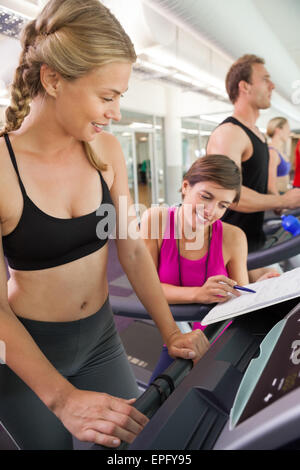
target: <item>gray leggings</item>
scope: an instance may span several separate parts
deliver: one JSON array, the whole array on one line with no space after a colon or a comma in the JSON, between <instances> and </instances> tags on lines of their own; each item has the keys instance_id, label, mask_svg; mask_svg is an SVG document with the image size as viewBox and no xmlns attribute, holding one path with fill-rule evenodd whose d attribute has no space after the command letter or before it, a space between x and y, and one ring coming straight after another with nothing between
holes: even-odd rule
<instances>
[{"instance_id":1,"label":"gray leggings","mask_svg":"<svg viewBox=\"0 0 300 470\"><path fill-rule=\"evenodd\" d=\"M108 298L99 311L85 319L69 322L42 322L19 318L34 340L55 368L75 386L80 389L107 393L111 395L126 398L134 398L139 394L135 379L119 336L116 330ZM72 436L53 413L47 408L26 384L11 370L5 365L0 365L0 420L11 434L21 449L45 450L52 449L73 449L73 444Z\"/></svg>"}]
</instances>

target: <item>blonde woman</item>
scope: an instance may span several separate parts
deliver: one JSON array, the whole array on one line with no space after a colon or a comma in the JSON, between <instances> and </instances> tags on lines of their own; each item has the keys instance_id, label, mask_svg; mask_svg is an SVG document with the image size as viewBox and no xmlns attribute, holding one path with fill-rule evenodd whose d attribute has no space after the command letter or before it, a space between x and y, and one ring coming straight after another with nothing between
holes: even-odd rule
<instances>
[{"instance_id":1,"label":"blonde woman","mask_svg":"<svg viewBox=\"0 0 300 470\"><path fill-rule=\"evenodd\" d=\"M116 213L116 234L119 234L120 199L125 198L130 203L125 162L118 141L102 129L111 119L120 120L120 97L127 90L132 64L136 58L132 43L114 16L97 0L50 0L36 20L28 23L22 35L23 50L12 86L11 104L6 113L6 122L0 141L0 213L3 250L10 267L10 278L7 286L4 257L1 252L0 339L6 344L6 365L0 366L0 419L22 449L72 449L72 437L112 447L118 446L121 440L131 443L148 420L131 405L138 391L123 348L115 328L109 301L106 275L107 253L107 239L112 228L110 224L105 224L105 210L114 209ZM209 346L196 331L182 336L175 323L161 289L154 265L142 240L134 240L127 236L117 240L119 259L138 296L157 324L172 356L199 359ZM125 215L125 222L132 225L132 220Z\"/></svg>"},{"instance_id":2,"label":"blonde woman","mask_svg":"<svg viewBox=\"0 0 300 470\"><path fill-rule=\"evenodd\" d=\"M291 164L286 154L286 146L290 136L290 128L288 120L283 117L275 117L269 121L267 128L267 134L270 140L269 143L269 153L270 157L269 162L269 177L268 186L269 192L276 194L287 191L289 188L289 173L291 169Z\"/></svg>"}]
</instances>

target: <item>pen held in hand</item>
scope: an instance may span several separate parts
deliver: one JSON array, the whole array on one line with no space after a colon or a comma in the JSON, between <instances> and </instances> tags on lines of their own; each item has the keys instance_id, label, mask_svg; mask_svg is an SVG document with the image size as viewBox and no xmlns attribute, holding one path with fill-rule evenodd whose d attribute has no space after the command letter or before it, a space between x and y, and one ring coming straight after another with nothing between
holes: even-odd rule
<instances>
[{"instance_id":1,"label":"pen held in hand","mask_svg":"<svg viewBox=\"0 0 300 470\"><path fill-rule=\"evenodd\" d=\"M234 287L234 289L235 289L251 293L255 293L257 292L253 290L242 286L236 285L232 287Z\"/></svg>"}]
</instances>

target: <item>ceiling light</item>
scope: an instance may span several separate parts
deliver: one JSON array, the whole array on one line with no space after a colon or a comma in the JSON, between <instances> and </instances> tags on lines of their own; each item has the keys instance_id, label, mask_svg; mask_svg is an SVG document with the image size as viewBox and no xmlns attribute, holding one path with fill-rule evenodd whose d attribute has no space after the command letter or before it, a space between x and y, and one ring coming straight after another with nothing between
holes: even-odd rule
<instances>
[{"instance_id":1,"label":"ceiling light","mask_svg":"<svg viewBox=\"0 0 300 470\"><path fill-rule=\"evenodd\" d=\"M231 111L227 111L229 112L210 114L201 114L200 117L201 120L205 120L209 122L217 123L218 124L222 122L223 120L227 118Z\"/></svg>"},{"instance_id":2,"label":"ceiling light","mask_svg":"<svg viewBox=\"0 0 300 470\"><path fill-rule=\"evenodd\" d=\"M134 129L139 128L151 129L153 128L152 124L144 123L143 123L134 122L130 124L129 127Z\"/></svg>"},{"instance_id":3,"label":"ceiling light","mask_svg":"<svg viewBox=\"0 0 300 470\"><path fill-rule=\"evenodd\" d=\"M192 135L199 135L199 131L194 129L189 129L181 128L181 132Z\"/></svg>"},{"instance_id":4,"label":"ceiling light","mask_svg":"<svg viewBox=\"0 0 300 470\"><path fill-rule=\"evenodd\" d=\"M153 57L149 54L142 54L138 59L134 68L137 72L142 71L149 71L154 72L153 78L157 78L175 83L185 87L190 86L192 92L195 88L204 92L206 91L217 96L228 99L224 86L221 81L212 76L207 73L190 66L190 64L186 64L182 61L176 60L172 57L162 52L159 54L155 53ZM155 77L155 72L160 75ZM166 66L160 65L163 62Z\"/></svg>"},{"instance_id":5,"label":"ceiling light","mask_svg":"<svg viewBox=\"0 0 300 470\"><path fill-rule=\"evenodd\" d=\"M203 136L210 136L212 132L213 131L200 131L200 135Z\"/></svg>"},{"instance_id":6,"label":"ceiling light","mask_svg":"<svg viewBox=\"0 0 300 470\"><path fill-rule=\"evenodd\" d=\"M191 83L193 86L198 88L205 89L205 87L208 85L203 82L196 80L193 79Z\"/></svg>"},{"instance_id":7,"label":"ceiling light","mask_svg":"<svg viewBox=\"0 0 300 470\"><path fill-rule=\"evenodd\" d=\"M172 77L184 83L186 83L194 87L195 87L203 89L206 87L207 87L207 83L202 82L192 77L182 73L175 73Z\"/></svg>"},{"instance_id":8,"label":"ceiling light","mask_svg":"<svg viewBox=\"0 0 300 470\"><path fill-rule=\"evenodd\" d=\"M228 96L226 92L225 91L213 86L211 86L207 88L207 90L216 95L221 96L227 98L228 98Z\"/></svg>"},{"instance_id":9,"label":"ceiling light","mask_svg":"<svg viewBox=\"0 0 300 470\"><path fill-rule=\"evenodd\" d=\"M190 77L188 77L188 76L181 73L175 73L172 77L179 80L180 81L190 84L192 84L193 79Z\"/></svg>"},{"instance_id":10,"label":"ceiling light","mask_svg":"<svg viewBox=\"0 0 300 470\"><path fill-rule=\"evenodd\" d=\"M170 70L169 69L153 63L151 62L146 61L138 59L136 63L137 66L141 66L152 71L153 71L166 75L170 74Z\"/></svg>"},{"instance_id":11,"label":"ceiling light","mask_svg":"<svg viewBox=\"0 0 300 470\"><path fill-rule=\"evenodd\" d=\"M176 58L173 54L163 50L154 48L152 48L147 50L146 55L149 61L153 60L159 64L164 64L165 67L171 67L178 70L178 72L184 71L185 74L195 78L195 80L199 80L216 87L222 89L224 86L223 80L222 80L203 70L196 67L190 63L180 59Z\"/></svg>"},{"instance_id":12,"label":"ceiling light","mask_svg":"<svg viewBox=\"0 0 300 470\"><path fill-rule=\"evenodd\" d=\"M0 6L0 33L7 36L18 38L21 30L25 24L29 21L29 17L14 11L6 7Z\"/></svg>"}]
</instances>

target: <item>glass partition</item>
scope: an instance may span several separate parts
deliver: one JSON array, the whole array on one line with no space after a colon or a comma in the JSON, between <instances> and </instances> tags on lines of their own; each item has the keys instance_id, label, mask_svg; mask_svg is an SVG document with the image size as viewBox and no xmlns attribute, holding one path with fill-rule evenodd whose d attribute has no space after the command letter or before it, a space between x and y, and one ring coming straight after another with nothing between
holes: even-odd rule
<instances>
[{"instance_id":1,"label":"glass partition","mask_svg":"<svg viewBox=\"0 0 300 470\"><path fill-rule=\"evenodd\" d=\"M122 110L122 119L117 125L112 123L109 130L119 139L126 159L129 182L134 202L149 207L153 204L162 204L165 200L165 157L163 131L163 118Z\"/></svg>"},{"instance_id":2,"label":"glass partition","mask_svg":"<svg viewBox=\"0 0 300 470\"><path fill-rule=\"evenodd\" d=\"M119 131L115 130L114 134L120 142L125 158L127 170L129 190L133 201L135 201L136 195L136 188L137 184L135 170L136 162L135 147L134 134L129 132L123 131Z\"/></svg>"},{"instance_id":3,"label":"glass partition","mask_svg":"<svg viewBox=\"0 0 300 470\"><path fill-rule=\"evenodd\" d=\"M199 117L188 117L182 119L182 126L181 130L182 138L183 169L185 173L188 169L196 159L206 154L206 149L209 137L216 126L216 123L204 120Z\"/></svg>"}]
</instances>

